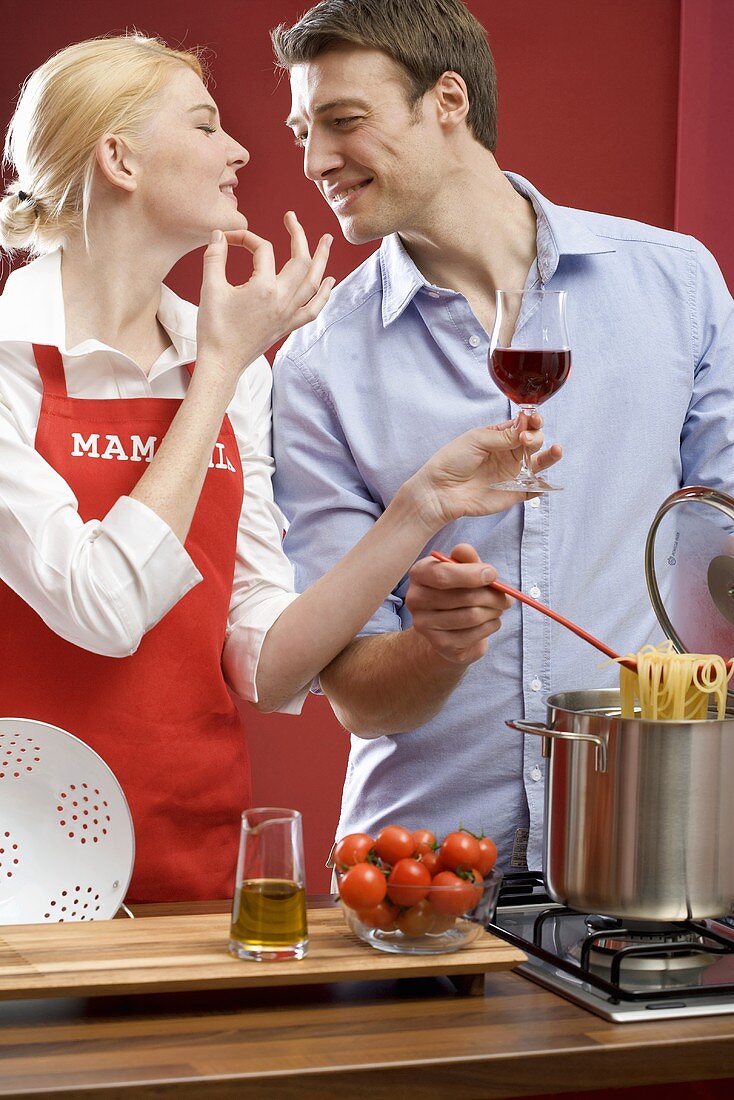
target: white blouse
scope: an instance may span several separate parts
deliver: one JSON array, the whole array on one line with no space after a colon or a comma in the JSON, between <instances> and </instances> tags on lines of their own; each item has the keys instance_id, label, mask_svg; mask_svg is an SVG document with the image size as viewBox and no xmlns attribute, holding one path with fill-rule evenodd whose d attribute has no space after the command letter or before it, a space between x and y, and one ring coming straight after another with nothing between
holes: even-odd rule
<instances>
[{"instance_id":1,"label":"white blouse","mask_svg":"<svg viewBox=\"0 0 734 1100\"><path fill-rule=\"evenodd\" d=\"M106 515L83 523L70 485L35 451L34 443L43 389L30 344L52 344L62 352L69 396L90 399L145 397L184 398L189 378L186 364L196 360L196 308L163 285L158 318L172 342L146 375L129 357L93 339L66 349L60 251L39 258L11 274L0 300L0 578L20 595L56 634L92 652L121 658L135 651L143 637L202 577L180 541L158 515L138 501L123 495ZM295 599L292 569L280 546L285 523L273 499L271 443L271 370L262 356L245 371L228 411L242 460L245 494L238 530L235 571L223 658L225 677L237 695L256 702L255 674L264 636L283 610ZM298 714L309 689L305 689L281 710Z\"/></svg>"}]
</instances>

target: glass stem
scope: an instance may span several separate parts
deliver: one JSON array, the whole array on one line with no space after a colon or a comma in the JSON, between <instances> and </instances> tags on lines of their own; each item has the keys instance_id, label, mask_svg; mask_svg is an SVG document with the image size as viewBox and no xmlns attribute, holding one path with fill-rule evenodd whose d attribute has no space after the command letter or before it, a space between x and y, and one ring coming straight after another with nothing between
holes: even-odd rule
<instances>
[{"instance_id":1,"label":"glass stem","mask_svg":"<svg viewBox=\"0 0 734 1100\"><path fill-rule=\"evenodd\" d=\"M524 480L534 477L531 465L531 456L527 446L522 446L522 455L521 466L518 477ZM519 425L520 416L524 414L528 419L537 412L537 406L533 405L520 405L517 421Z\"/></svg>"}]
</instances>

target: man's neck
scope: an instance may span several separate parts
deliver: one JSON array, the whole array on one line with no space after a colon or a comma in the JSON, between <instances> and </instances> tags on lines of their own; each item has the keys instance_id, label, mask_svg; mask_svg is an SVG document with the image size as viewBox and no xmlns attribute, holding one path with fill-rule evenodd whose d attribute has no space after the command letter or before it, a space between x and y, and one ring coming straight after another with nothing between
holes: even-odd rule
<instances>
[{"instance_id":1,"label":"man's neck","mask_svg":"<svg viewBox=\"0 0 734 1100\"><path fill-rule=\"evenodd\" d=\"M531 203L517 192L498 167L492 154L473 143L474 147L464 163L456 184L441 195L438 209L431 211L425 226L399 234L407 251L425 278L434 285L464 293L481 324L489 331L493 323L495 293L496 289L522 289L536 254L536 217Z\"/></svg>"}]
</instances>

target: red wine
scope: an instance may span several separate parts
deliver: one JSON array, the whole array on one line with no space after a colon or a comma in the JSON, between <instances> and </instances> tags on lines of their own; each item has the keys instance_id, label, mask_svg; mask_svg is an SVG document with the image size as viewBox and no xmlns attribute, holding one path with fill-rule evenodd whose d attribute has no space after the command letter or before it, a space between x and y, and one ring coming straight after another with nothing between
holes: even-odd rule
<instances>
[{"instance_id":1,"label":"red wine","mask_svg":"<svg viewBox=\"0 0 734 1100\"><path fill-rule=\"evenodd\" d=\"M496 348L491 354L489 360L489 371L498 388L515 404L541 404L556 392L567 380L571 367L571 351L510 348Z\"/></svg>"}]
</instances>

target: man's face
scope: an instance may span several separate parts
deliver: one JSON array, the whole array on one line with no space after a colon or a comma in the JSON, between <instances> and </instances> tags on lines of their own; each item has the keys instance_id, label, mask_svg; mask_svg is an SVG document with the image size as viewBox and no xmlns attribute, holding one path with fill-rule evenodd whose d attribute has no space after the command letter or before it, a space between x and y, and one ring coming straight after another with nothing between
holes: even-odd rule
<instances>
[{"instance_id":1,"label":"man's face","mask_svg":"<svg viewBox=\"0 0 734 1100\"><path fill-rule=\"evenodd\" d=\"M380 51L356 47L338 47L324 52L311 61L291 69L292 108L288 123L304 153L305 176L314 181L337 217L344 235L353 244L363 243L400 231L409 231L423 224L440 168L440 130L430 108L430 92L412 109L408 103L405 79L397 65Z\"/></svg>"}]
</instances>

